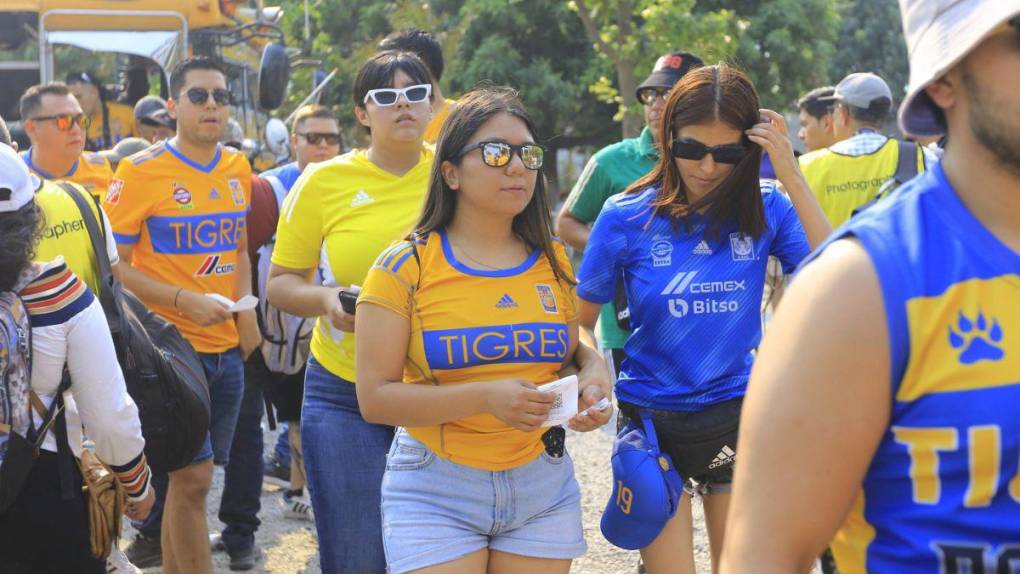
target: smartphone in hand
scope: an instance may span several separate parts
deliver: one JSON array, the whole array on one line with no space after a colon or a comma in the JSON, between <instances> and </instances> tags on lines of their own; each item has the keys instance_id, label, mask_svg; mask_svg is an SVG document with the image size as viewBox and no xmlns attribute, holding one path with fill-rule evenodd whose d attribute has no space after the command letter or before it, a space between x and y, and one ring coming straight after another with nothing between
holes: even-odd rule
<instances>
[{"instance_id":1,"label":"smartphone in hand","mask_svg":"<svg viewBox=\"0 0 1020 574\"><path fill-rule=\"evenodd\" d=\"M343 311L349 314L355 314L356 310L356 304L358 296L358 292L349 291L345 289L339 292L339 298Z\"/></svg>"}]
</instances>

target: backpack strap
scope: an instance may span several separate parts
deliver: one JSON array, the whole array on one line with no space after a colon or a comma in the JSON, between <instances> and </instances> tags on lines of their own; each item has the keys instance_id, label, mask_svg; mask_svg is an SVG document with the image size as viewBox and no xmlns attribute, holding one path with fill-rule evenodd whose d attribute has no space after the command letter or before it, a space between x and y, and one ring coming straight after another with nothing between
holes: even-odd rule
<instances>
[{"instance_id":1,"label":"backpack strap","mask_svg":"<svg viewBox=\"0 0 1020 574\"><path fill-rule=\"evenodd\" d=\"M898 140L898 155L897 168L894 177L899 184L902 184L918 175L917 158L919 146L914 142Z\"/></svg>"},{"instance_id":2,"label":"backpack strap","mask_svg":"<svg viewBox=\"0 0 1020 574\"><path fill-rule=\"evenodd\" d=\"M73 186L66 182L58 182L59 186L67 193L77 205L91 242L98 268L100 281L102 288L97 294L104 311L108 314L117 310L112 287L115 280L113 276L111 264L106 250L105 231L101 229L96 217L87 199ZM101 209L95 197L88 194L97 212L102 213Z\"/></svg>"}]
</instances>

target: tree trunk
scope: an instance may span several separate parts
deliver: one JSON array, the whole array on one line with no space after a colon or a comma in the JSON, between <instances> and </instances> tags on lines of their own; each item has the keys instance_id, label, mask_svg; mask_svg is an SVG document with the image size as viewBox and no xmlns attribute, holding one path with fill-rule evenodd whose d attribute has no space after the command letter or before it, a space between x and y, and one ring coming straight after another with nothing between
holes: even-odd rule
<instances>
[{"instance_id":1,"label":"tree trunk","mask_svg":"<svg viewBox=\"0 0 1020 574\"><path fill-rule=\"evenodd\" d=\"M622 125L622 134L624 138L633 138L639 135L643 127L644 119L640 114L634 111L637 102L635 94L638 83L635 77L635 64L627 59L616 62L621 101L624 108L624 113Z\"/></svg>"}]
</instances>

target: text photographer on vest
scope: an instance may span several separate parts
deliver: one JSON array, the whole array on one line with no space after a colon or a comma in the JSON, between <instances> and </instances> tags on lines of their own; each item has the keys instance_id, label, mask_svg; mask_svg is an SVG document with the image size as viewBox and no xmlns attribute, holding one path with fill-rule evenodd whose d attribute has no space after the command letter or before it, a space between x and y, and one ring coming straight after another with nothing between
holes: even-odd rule
<instances>
[{"instance_id":1,"label":"text photographer on vest","mask_svg":"<svg viewBox=\"0 0 1020 574\"><path fill-rule=\"evenodd\" d=\"M827 148L800 156L801 169L833 228L845 223L858 208L874 199L883 185L897 174L900 150L904 149L916 156L916 164L910 164L910 177L924 170L935 161L934 156L928 157L917 144L901 142L883 135L879 131L888 118L892 105L892 94L886 82L877 75L869 73L852 73L840 81L829 100L834 104L832 114L837 143Z\"/></svg>"}]
</instances>

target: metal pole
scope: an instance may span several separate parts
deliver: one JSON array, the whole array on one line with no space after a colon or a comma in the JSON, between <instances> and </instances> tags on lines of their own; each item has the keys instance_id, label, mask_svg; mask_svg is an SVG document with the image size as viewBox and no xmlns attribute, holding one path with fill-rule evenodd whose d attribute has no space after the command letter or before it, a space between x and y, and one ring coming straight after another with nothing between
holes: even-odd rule
<instances>
[{"instance_id":1,"label":"metal pole","mask_svg":"<svg viewBox=\"0 0 1020 574\"><path fill-rule=\"evenodd\" d=\"M314 88L312 92L304 99L286 119L283 123L290 125L293 118L299 109L308 103L317 96L331 79L338 73L338 69L335 68L318 86Z\"/></svg>"}]
</instances>

